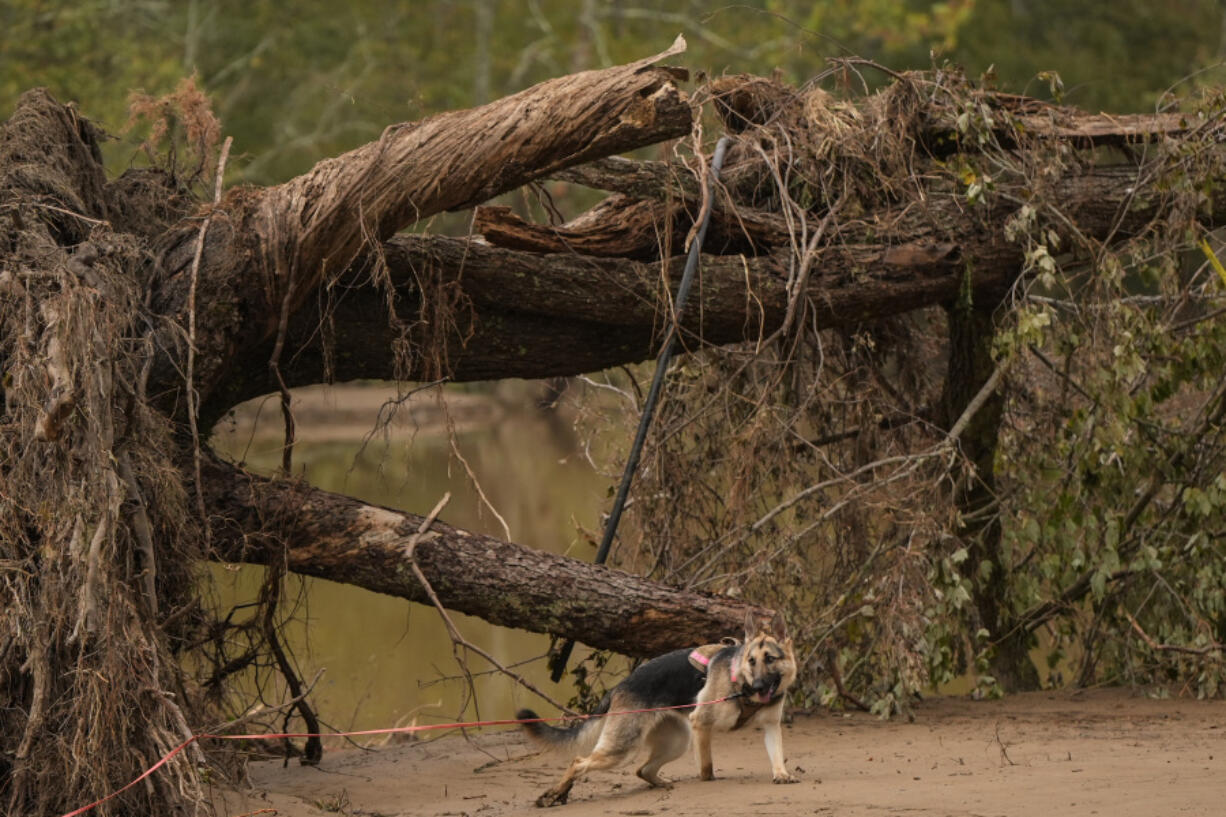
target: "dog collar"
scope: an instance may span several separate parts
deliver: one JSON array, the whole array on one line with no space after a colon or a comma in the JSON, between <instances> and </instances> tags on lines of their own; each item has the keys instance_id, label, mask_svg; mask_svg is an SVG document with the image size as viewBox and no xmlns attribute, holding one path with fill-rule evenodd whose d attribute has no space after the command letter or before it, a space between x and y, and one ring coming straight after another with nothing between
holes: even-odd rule
<instances>
[{"instance_id":1,"label":"dog collar","mask_svg":"<svg viewBox=\"0 0 1226 817\"><path fill-rule=\"evenodd\" d=\"M710 658L704 655L697 650L693 650L689 656L689 659L704 666L704 667L708 666L710 662Z\"/></svg>"}]
</instances>

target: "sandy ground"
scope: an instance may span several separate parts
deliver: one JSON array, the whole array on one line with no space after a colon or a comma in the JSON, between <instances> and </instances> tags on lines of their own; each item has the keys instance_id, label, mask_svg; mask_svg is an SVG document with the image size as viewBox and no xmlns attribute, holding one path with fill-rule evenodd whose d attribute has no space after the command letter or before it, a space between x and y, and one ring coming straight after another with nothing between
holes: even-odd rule
<instances>
[{"instance_id":1,"label":"sandy ground","mask_svg":"<svg viewBox=\"0 0 1226 817\"><path fill-rule=\"evenodd\" d=\"M803 781L795 785L772 785L760 731L717 736L714 749L717 781L698 782L693 758L686 756L663 770L677 782L671 790L650 790L627 769L597 774L576 786L569 803L550 812L560 817L603 815L834 815L856 817L887 815L1042 815L1100 815L1147 817L1226 814L1226 701L1153 700L1122 690L1027 694L987 703L944 697L919 704L914 722L901 719L884 722L865 714L798 714L783 735L789 766ZM314 815L441 815L485 817L542 813L532 801L559 776L565 760L537 753L516 733L503 730L484 733L470 742L459 736L390 746L374 752L351 749L327 752L319 769L266 761L251 765L252 790L226 793L219 813L231 817L268 809L286 817Z\"/></svg>"}]
</instances>

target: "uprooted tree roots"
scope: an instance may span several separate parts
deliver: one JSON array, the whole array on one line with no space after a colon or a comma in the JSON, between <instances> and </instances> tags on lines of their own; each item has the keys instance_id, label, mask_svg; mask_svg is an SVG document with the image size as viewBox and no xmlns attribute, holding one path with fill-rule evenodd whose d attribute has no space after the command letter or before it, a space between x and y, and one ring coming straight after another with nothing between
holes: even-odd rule
<instances>
[{"instance_id":1,"label":"uprooted tree roots","mask_svg":"<svg viewBox=\"0 0 1226 817\"><path fill-rule=\"evenodd\" d=\"M241 670L270 663L269 648L275 644L277 573L271 574L259 607L239 620L213 620L200 600L200 571L209 554L207 519L201 520L191 464L192 442L148 392L159 338L180 336L184 330L149 308L159 262L152 242L197 207L190 187L212 145L201 140L195 173L175 166L131 171L111 183L104 177L95 126L40 91L29 92L0 135L0 247L0 363L3 367L0 477L0 561L3 571L3 631L0 637L0 799L7 814L58 814L118 789L226 711L245 709L229 685ZM102 813L195 813L205 801L199 772L207 765L203 747L192 744L150 779L102 807ZM171 102L177 114L194 115L187 102L204 100L188 81ZM234 765L221 754L209 762L223 770ZM197 105L194 116L212 117Z\"/></svg>"},{"instance_id":2,"label":"uprooted tree roots","mask_svg":"<svg viewBox=\"0 0 1226 817\"><path fill-rule=\"evenodd\" d=\"M3 366L3 432L0 436L0 559L3 565L3 631L0 635L0 779L4 780L3 808L9 814L49 814L88 802L120 780L130 779L183 740L202 719L196 692L185 687L178 652L200 621L193 585L204 552L166 416L152 409L144 389L152 356L149 323L159 320L147 310L148 247L136 236L105 224L117 214L114 199L133 179L116 186L105 181L97 152L98 135L87 121L54 104L23 105L0 136L0 247L0 362ZM123 797L122 807L145 814L171 803L192 804L200 799L199 781L191 767L203 759L195 748L162 775ZM162 186L141 219L170 198Z\"/></svg>"}]
</instances>

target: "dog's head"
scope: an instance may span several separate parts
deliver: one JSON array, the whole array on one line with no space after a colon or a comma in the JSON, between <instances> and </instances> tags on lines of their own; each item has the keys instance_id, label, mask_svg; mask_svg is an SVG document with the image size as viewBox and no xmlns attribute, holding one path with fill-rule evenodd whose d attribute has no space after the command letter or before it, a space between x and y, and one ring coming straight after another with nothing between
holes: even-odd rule
<instances>
[{"instance_id":1,"label":"dog's head","mask_svg":"<svg viewBox=\"0 0 1226 817\"><path fill-rule=\"evenodd\" d=\"M768 622L760 621L751 614L746 618L744 647L740 650L734 676L740 691L753 702L765 704L788 689L796 679L797 671L792 640L786 636L782 620L778 617Z\"/></svg>"}]
</instances>

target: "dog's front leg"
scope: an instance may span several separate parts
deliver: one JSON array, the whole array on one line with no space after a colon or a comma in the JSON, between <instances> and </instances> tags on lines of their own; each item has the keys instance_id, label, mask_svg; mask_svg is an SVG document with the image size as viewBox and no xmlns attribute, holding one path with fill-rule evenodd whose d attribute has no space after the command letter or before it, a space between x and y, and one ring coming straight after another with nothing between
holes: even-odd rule
<instances>
[{"instance_id":1,"label":"dog's front leg","mask_svg":"<svg viewBox=\"0 0 1226 817\"><path fill-rule=\"evenodd\" d=\"M700 771L700 779L707 781L714 779L711 749L711 736L712 730L710 725L693 721L692 725Z\"/></svg>"},{"instance_id":2,"label":"dog's front leg","mask_svg":"<svg viewBox=\"0 0 1226 817\"><path fill-rule=\"evenodd\" d=\"M772 769L773 783L795 783L799 782L798 778L790 775L786 768L784 757L782 741L782 733L780 720L775 719L764 725L765 744Z\"/></svg>"}]
</instances>

